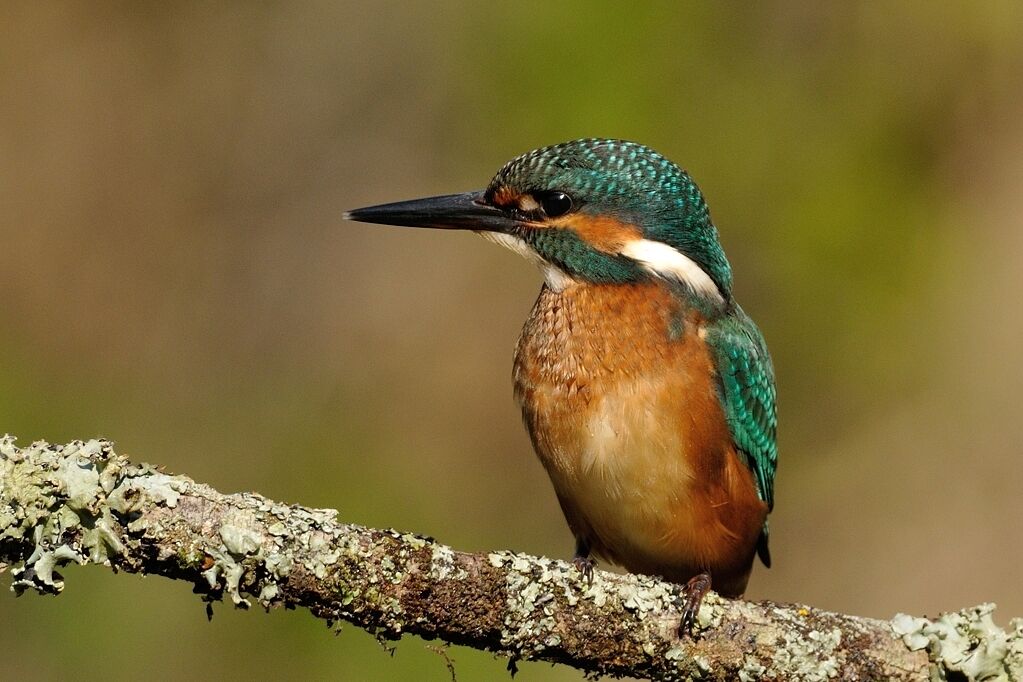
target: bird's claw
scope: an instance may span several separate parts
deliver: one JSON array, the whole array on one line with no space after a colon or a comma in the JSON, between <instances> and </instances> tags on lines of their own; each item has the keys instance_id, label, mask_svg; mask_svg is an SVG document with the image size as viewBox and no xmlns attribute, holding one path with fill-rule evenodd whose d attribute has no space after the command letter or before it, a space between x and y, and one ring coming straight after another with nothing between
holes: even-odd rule
<instances>
[{"instance_id":1,"label":"bird's claw","mask_svg":"<svg viewBox=\"0 0 1023 682\"><path fill-rule=\"evenodd\" d=\"M682 604L682 616L679 628L679 636L682 637L692 632L703 599L711 587L711 575L707 572L703 572L691 578L685 585L685 594Z\"/></svg>"},{"instance_id":2,"label":"bird's claw","mask_svg":"<svg viewBox=\"0 0 1023 682\"><path fill-rule=\"evenodd\" d=\"M593 559L586 556L575 556L572 560L573 565L582 575L582 577L587 586L593 585L592 584L595 566L595 562Z\"/></svg>"}]
</instances>

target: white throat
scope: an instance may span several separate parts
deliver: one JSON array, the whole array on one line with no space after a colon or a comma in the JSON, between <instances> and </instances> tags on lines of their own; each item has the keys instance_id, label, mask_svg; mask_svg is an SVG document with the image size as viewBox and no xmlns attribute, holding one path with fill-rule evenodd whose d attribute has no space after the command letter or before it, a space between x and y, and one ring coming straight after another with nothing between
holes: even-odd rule
<instances>
[{"instance_id":1,"label":"white throat","mask_svg":"<svg viewBox=\"0 0 1023 682\"><path fill-rule=\"evenodd\" d=\"M559 292L578 282L562 270L541 257L538 253L523 240L516 236L504 233L485 231L478 231L475 233L490 241L505 247L518 254L538 267L542 273L548 287L555 292Z\"/></svg>"}]
</instances>

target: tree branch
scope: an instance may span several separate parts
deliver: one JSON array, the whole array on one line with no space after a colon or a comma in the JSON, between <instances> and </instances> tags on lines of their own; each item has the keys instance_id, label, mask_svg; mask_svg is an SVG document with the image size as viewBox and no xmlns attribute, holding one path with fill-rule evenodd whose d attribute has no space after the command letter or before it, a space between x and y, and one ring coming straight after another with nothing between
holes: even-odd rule
<instances>
[{"instance_id":1,"label":"tree branch","mask_svg":"<svg viewBox=\"0 0 1023 682\"><path fill-rule=\"evenodd\" d=\"M956 670L971 679L1023 679L1023 619L1014 621L1008 634L993 624L990 604L929 620L900 615L890 622L831 613L805 606L721 599L712 593L706 599L693 635L678 639L680 586L650 578L597 571L588 586L570 563L504 551L481 554L461 553L426 537L341 523L335 511L284 505L250 493L226 495L186 477L168 475L147 464L135 464L116 454L110 442L96 440L53 446L41 442L20 450L10 436L0 439L0 568L12 564L12 589L58 594L65 583L55 568L70 563L107 565L115 570L160 575L192 583L208 602L228 596L236 606L301 607L328 621L345 620L390 639L409 633L504 654L512 660L547 660L598 673L664 679L876 679L927 680Z\"/></svg>"}]
</instances>

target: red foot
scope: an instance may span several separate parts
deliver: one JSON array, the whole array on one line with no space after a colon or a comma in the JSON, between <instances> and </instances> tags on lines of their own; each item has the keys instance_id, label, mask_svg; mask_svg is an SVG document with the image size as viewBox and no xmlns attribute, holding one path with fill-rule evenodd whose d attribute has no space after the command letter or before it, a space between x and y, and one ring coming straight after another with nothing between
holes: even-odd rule
<instances>
[{"instance_id":1,"label":"red foot","mask_svg":"<svg viewBox=\"0 0 1023 682\"><path fill-rule=\"evenodd\" d=\"M680 637L690 634L695 623L703 599L711 587L711 575L705 571L689 579L685 587L685 595L682 605L682 617L679 630Z\"/></svg>"},{"instance_id":2,"label":"red foot","mask_svg":"<svg viewBox=\"0 0 1023 682\"><path fill-rule=\"evenodd\" d=\"M571 560L575 568L580 571L587 586L592 584L595 565L596 562L592 559L586 556L581 556L577 555Z\"/></svg>"}]
</instances>

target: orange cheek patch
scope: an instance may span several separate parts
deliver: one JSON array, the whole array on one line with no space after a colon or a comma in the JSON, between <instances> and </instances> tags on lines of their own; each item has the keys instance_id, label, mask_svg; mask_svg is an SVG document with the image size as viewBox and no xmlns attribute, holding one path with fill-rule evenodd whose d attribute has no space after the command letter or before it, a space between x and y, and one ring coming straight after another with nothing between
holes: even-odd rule
<instances>
[{"instance_id":1,"label":"orange cheek patch","mask_svg":"<svg viewBox=\"0 0 1023 682\"><path fill-rule=\"evenodd\" d=\"M506 186L501 186L493 193L492 204L503 207L517 205L519 196L519 193Z\"/></svg>"},{"instance_id":2,"label":"orange cheek patch","mask_svg":"<svg viewBox=\"0 0 1023 682\"><path fill-rule=\"evenodd\" d=\"M590 245L603 252L614 254L620 253L625 244L634 240L642 239L642 232L636 225L623 222L611 217L595 216L590 216L579 214L574 214L548 222L548 227L571 229Z\"/></svg>"}]
</instances>

